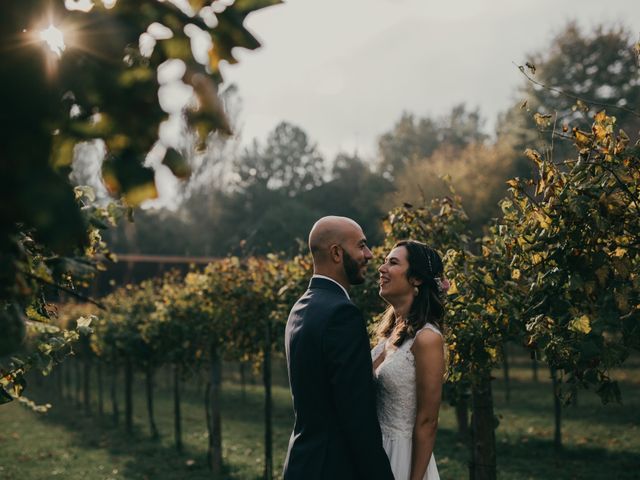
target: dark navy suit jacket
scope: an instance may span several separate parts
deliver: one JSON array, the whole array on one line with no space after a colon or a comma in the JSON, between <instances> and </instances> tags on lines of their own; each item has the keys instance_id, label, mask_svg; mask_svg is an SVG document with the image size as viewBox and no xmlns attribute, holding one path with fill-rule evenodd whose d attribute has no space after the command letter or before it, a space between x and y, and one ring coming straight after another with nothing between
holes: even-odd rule
<instances>
[{"instance_id":1,"label":"dark navy suit jacket","mask_svg":"<svg viewBox=\"0 0 640 480\"><path fill-rule=\"evenodd\" d=\"M284 466L284 480L348 480L352 479L383 480L393 479L388 459L383 449L380 429L376 414L373 375L368 336L361 312L348 298L338 284L326 279L313 277L308 289L292 308L287 323L285 334L285 346L289 378L295 415L295 421Z\"/></svg>"}]
</instances>

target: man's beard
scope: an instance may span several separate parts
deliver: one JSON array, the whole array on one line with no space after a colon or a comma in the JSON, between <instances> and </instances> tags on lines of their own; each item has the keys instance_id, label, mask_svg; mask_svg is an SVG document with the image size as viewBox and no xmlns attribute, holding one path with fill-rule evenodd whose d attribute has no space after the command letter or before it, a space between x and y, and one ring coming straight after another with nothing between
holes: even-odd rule
<instances>
[{"instance_id":1,"label":"man's beard","mask_svg":"<svg viewBox=\"0 0 640 480\"><path fill-rule=\"evenodd\" d=\"M361 272L361 265L357 262L343 249L343 268L348 280L350 285L358 285L364 283L365 279Z\"/></svg>"}]
</instances>

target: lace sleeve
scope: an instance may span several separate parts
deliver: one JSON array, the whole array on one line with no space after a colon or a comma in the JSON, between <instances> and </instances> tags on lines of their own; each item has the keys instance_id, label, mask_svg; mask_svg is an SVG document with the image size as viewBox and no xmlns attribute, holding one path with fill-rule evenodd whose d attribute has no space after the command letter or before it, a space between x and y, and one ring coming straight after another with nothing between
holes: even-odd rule
<instances>
[{"instance_id":1,"label":"lace sleeve","mask_svg":"<svg viewBox=\"0 0 640 480\"><path fill-rule=\"evenodd\" d=\"M384 348L385 340L381 340L371 351L371 357L373 363L376 359L382 352Z\"/></svg>"}]
</instances>

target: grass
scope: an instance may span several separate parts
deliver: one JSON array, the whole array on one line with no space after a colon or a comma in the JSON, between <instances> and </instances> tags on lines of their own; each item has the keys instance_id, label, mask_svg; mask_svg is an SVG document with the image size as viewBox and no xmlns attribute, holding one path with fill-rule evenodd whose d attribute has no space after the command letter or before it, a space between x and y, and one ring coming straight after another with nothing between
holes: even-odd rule
<instances>
[{"instance_id":1,"label":"grass","mask_svg":"<svg viewBox=\"0 0 640 480\"><path fill-rule=\"evenodd\" d=\"M15 403L0 407L0 478L8 480L32 480L48 478L93 480L102 479L212 479L206 465L206 429L201 393L194 387L187 386L183 395L183 427L184 453L178 454L173 446L172 401L170 388L161 381L156 398L156 419L162 438L155 441L149 438L142 381L135 388L134 418L135 430L131 437L126 436L122 425L113 426L108 403L104 418L83 415L83 409L68 400L57 400L47 414L35 413ZM621 383L623 404L603 406L593 392L580 392L579 405L565 408L563 412L563 452L555 453L553 445L553 417L551 387L546 370L540 369L540 382L532 382L530 368L524 359L514 359L511 372L511 400L507 404L501 372L497 372L494 389L495 411L501 422L497 432L498 475L500 479L636 479L640 460L640 361L635 357L624 370L614 372ZM226 466L223 479L256 479L261 477L263 461L262 387L249 384L243 396L234 371L227 371L222 401L223 423L223 453ZM457 439L454 412L450 406L443 404L435 454L441 477L445 479L467 479L468 451ZM282 369L277 366L274 391L274 473L280 475L292 422L292 416L289 392L284 383ZM31 390L33 398L42 402L52 400L45 385Z\"/></svg>"}]
</instances>

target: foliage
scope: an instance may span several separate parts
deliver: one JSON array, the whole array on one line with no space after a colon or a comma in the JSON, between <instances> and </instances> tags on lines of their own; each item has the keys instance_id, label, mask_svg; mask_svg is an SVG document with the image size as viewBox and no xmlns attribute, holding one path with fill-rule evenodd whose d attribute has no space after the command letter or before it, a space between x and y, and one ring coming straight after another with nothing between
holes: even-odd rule
<instances>
[{"instance_id":1,"label":"foliage","mask_svg":"<svg viewBox=\"0 0 640 480\"><path fill-rule=\"evenodd\" d=\"M257 184L248 185L242 191L210 186L191 192L191 196L174 211L166 209L148 209L136 211L134 224L124 224L110 233L109 242L114 250L122 253L135 252L213 256L240 255L264 255L273 251L281 251L294 256L306 240L309 228L318 217L330 214L342 215L359 220L371 244L379 244L383 238L380 221L384 213L383 196L393 188L391 182L372 170L370 163L355 154L340 153L336 156L330 178L324 179L321 184L290 197L285 189L273 190Z\"/></svg>"},{"instance_id":2,"label":"foliage","mask_svg":"<svg viewBox=\"0 0 640 480\"><path fill-rule=\"evenodd\" d=\"M276 190L287 196L294 197L317 186L321 183L324 172L324 161L316 146L310 143L306 133L301 128L286 122L280 122L269 135L265 147L261 147L255 139L251 147L246 149L236 162L235 171L239 178L237 188L250 194L255 190Z\"/></svg>"},{"instance_id":3,"label":"foliage","mask_svg":"<svg viewBox=\"0 0 640 480\"><path fill-rule=\"evenodd\" d=\"M591 131L573 130L574 141L579 152L576 160L561 162L532 150L527 153L538 169L534 195L529 193L531 183L517 179L511 182L513 200L505 200L502 205L505 215L505 240L512 255L512 278L525 277L529 293L526 315L527 345L542 352L549 363L565 373L572 395L578 386L594 385L604 402L620 399L617 384L609 379L609 370L623 363L632 349L640 350L640 281L637 273L640 265L640 225L639 221L640 150L638 145L630 148L628 136L621 130L616 130L616 120L602 112L597 113Z\"/></svg>"},{"instance_id":4,"label":"foliage","mask_svg":"<svg viewBox=\"0 0 640 480\"><path fill-rule=\"evenodd\" d=\"M546 47L530 54L521 69L528 77L520 89L518 103L504 113L498 121L497 135L510 143L521 153L527 148L535 148L542 153L553 146L554 158L559 161L574 157L574 151L571 135L563 135L574 127L588 131L595 113L604 108L616 116L618 126L624 129L635 142L640 126L640 117L632 112L640 99L639 66L635 49L635 34L619 25L598 25L586 33L574 22L569 22L563 27ZM518 175L537 174L523 156L518 161ZM543 131L544 135L536 134L536 126ZM548 134L555 129L556 136Z\"/></svg>"},{"instance_id":5,"label":"foliage","mask_svg":"<svg viewBox=\"0 0 640 480\"><path fill-rule=\"evenodd\" d=\"M230 132L217 92L220 61L235 62L230 50L236 47L255 49L260 44L242 25L248 13L273 4L278 0L250 0L236 3L217 12L215 28L205 21L212 8L199 0L189 1L189 8L181 9L169 2L121 0L114 5L98 1L87 11L81 11L74 2L27 0L6 6L0 19L0 41L3 46L0 77L3 105L1 122L8 141L0 142L0 190L2 194L0 220L0 326L9 334L3 342L1 356L17 351L25 334L23 310L27 309L33 321L46 322L49 318L43 285L54 285L73 293L100 264L108 253L98 231L121 215L118 206L91 207L96 195L87 189L72 189L65 177L82 142L96 142L106 149L107 159L103 166L103 180L110 191L134 205L155 195L153 171L142 165L146 154L156 145L164 152L164 163L179 177L188 176L188 167L178 151L158 140L158 130L171 113L181 113L188 128L198 133L201 145L212 131ZM193 99L181 112L175 112L160 103L158 93L169 64L179 72L175 81L191 88ZM36 362L1 359L3 400L21 391L25 369ZM65 34L64 52L60 56L44 47L39 33L52 23ZM211 39L207 60L202 60L192 49L190 35ZM57 332L58 340L66 346L75 337L72 333Z\"/></svg>"},{"instance_id":6,"label":"foliage","mask_svg":"<svg viewBox=\"0 0 640 480\"><path fill-rule=\"evenodd\" d=\"M442 118L436 119L426 117L415 119L413 114L405 112L394 126L392 130L380 136L378 143L379 155L379 170L388 177L395 178L408 164L427 158L443 144L458 148L462 148L473 143L481 143L486 139L486 135L482 132L483 121L478 110L468 112L465 104L460 104L453 107L450 113Z\"/></svg>"},{"instance_id":7,"label":"foliage","mask_svg":"<svg viewBox=\"0 0 640 480\"><path fill-rule=\"evenodd\" d=\"M221 77L218 69L220 60L235 62L230 52L234 47L255 48L260 45L242 25L244 18L252 11L277 2L261 0L238 2L217 14L217 25L213 29L196 13L206 6L200 1L191 2L191 11L186 13L169 3L147 0L142 2L120 1L111 9L97 2L90 12L67 11L57 2L31 0L8 6L2 17L2 44L13 47L3 52L2 73L2 89L6 112L19 117L3 123L12 142L2 142L4 194L3 203L14 205L13 215L3 211L3 227L11 231L18 221L36 229L38 237L55 250L72 248L85 238L83 224L66 181L58 172L69 172L76 142L99 139L105 143L108 159L104 171L106 184L113 193L123 193L129 202L135 204L154 195L153 172L141 165L145 155L158 140L158 128L168 115L159 105L157 69L171 59L181 66L180 79L190 86L197 100L184 113L187 124L198 132L202 141L213 130L227 131L229 127L216 93ZM35 39L49 18L67 33L67 48L59 59L51 52L45 51ZM194 58L188 33L196 30L212 39L209 59L204 65ZM140 37L158 45L151 52L140 47ZM178 170L177 152L168 151L170 167ZM43 201L35 206L31 201L36 191Z\"/></svg>"},{"instance_id":8,"label":"foliage","mask_svg":"<svg viewBox=\"0 0 640 480\"><path fill-rule=\"evenodd\" d=\"M447 301L447 314L444 325L449 353L448 380L457 387L457 394L464 394L470 384L484 382L501 357L502 346L506 339L517 336L517 324L510 321L519 304L517 297L518 286L510 279L510 271L502 250L502 241L495 235L473 241L468 230L468 218L460 203L460 196L455 196L435 199L418 208L409 205L393 210L385 223L389 243L388 248L397 240L409 238L424 242L440 253L443 259L445 276L451 283Z\"/></svg>"},{"instance_id":9,"label":"foliage","mask_svg":"<svg viewBox=\"0 0 640 480\"><path fill-rule=\"evenodd\" d=\"M396 190L385 197L385 204L391 207L405 203L421 205L435 198L447 196L452 188L460 197L462 205L469 218L469 229L476 235L483 235L482 229L487 227L492 219L500 216L499 200L504 196L505 182L515 174L513 160L515 153L511 147L504 142L499 141L493 144L483 144L473 143L461 149L445 144L433 152L430 157L409 163L394 182Z\"/></svg>"},{"instance_id":10,"label":"foliage","mask_svg":"<svg viewBox=\"0 0 640 480\"><path fill-rule=\"evenodd\" d=\"M30 231L18 232L14 238L14 252L3 255L7 267L3 281L14 278L15 283L6 287L0 299L3 314L0 320L2 328L6 333L0 346L0 370L2 377L0 388L3 403L19 396L26 385L25 374L31 370L37 370L46 374L68 354L72 352L72 344L83 334L88 334L88 324L79 325L67 317L66 311L59 319L57 306L46 298L67 294L84 297L77 292L85 288L96 271L105 269L112 256L102 238L101 232L109 225L113 225L126 214L126 209L120 204L114 203L101 207L93 203L93 190L78 186L75 190L76 201L80 204L90 243L82 250L76 250L73 255L61 256L34 240Z\"/></svg>"}]
</instances>

